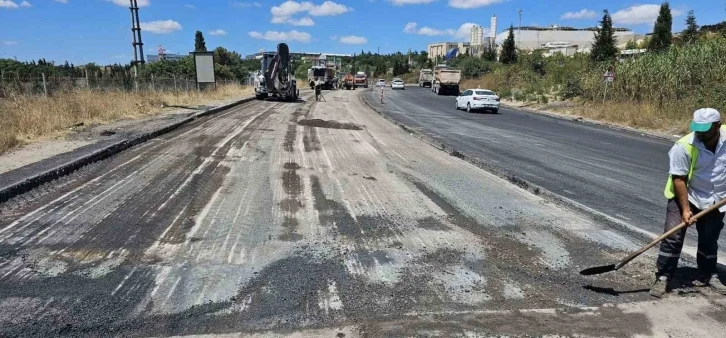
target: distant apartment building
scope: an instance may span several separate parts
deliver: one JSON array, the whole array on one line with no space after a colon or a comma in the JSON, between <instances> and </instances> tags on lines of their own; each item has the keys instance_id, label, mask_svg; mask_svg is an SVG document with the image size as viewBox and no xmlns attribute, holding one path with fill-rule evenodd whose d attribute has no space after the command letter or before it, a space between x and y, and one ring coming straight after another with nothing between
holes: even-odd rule
<instances>
[{"instance_id":1,"label":"distant apartment building","mask_svg":"<svg viewBox=\"0 0 726 338\"><path fill-rule=\"evenodd\" d=\"M352 57L353 55L349 54L327 53L321 53L299 52L291 52L292 58L299 60L318 60L322 57L326 59L339 59L345 57ZM260 52L253 54L245 56L245 59L261 59L263 54L268 53L275 53L274 51L272 52Z\"/></svg>"},{"instance_id":2,"label":"distant apartment building","mask_svg":"<svg viewBox=\"0 0 726 338\"><path fill-rule=\"evenodd\" d=\"M189 55L169 54L163 54L163 59L169 61L178 61L188 56ZM160 61L160 55L156 54L152 54L154 55L146 55L146 62L148 63L152 63Z\"/></svg>"}]
</instances>

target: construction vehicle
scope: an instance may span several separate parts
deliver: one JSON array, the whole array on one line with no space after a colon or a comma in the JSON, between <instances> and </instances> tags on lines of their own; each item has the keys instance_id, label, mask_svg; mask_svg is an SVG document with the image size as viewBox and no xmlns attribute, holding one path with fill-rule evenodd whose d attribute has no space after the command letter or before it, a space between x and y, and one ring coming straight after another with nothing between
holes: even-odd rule
<instances>
[{"instance_id":1,"label":"construction vehicle","mask_svg":"<svg viewBox=\"0 0 726 338\"><path fill-rule=\"evenodd\" d=\"M361 87L368 88L368 81L365 72L359 71L359 73L358 71L354 77L355 88L356 87Z\"/></svg>"},{"instance_id":2,"label":"construction vehicle","mask_svg":"<svg viewBox=\"0 0 726 338\"><path fill-rule=\"evenodd\" d=\"M342 86L342 87L346 89L347 90L355 90L356 87L355 82L355 77L351 74L347 74L343 77Z\"/></svg>"},{"instance_id":3,"label":"construction vehicle","mask_svg":"<svg viewBox=\"0 0 726 338\"><path fill-rule=\"evenodd\" d=\"M419 75L419 87L432 87L433 77L433 73L431 69L421 69Z\"/></svg>"},{"instance_id":4,"label":"construction vehicle","mask_svg":"<svg viewBox=\"0 0 726 338\"><path fill-rule=\"evenodd\" d=\"M447 65L439 65L434 68L434 77L432 87L432 91L438 95L459 95L459 84L461 77L461 70L449 68Z\"/></svg>"},{"instance_id":5,"label":"construction vehicle","mask_svg":"<svg viewBox=\"0 0 726 338\"><path fill-rule=\"evenodd\" d=\"M256 99L261 100L270 96L287 101L296 101L299 96L299 92L294 74L294 69L288 46L284 43L278 44L276 53L263 53L261 61L261 71L257 72L254 78L255 90L255 95Z\"/></svg>"},{"instance_id":6,"label":"construction vehicle","mask_svg":"<svg viewBox=\"0 0 726 338\"><path fill-rule=\"evenodd\" d=\"M328 60L324 55L320 55L320 59L316 60L312 66L308 71L308 81L312 90L314 88L317 81L323 81L322 89L330 90L338 88L339 82L339 76L336 75L337 71L340 67L339 61L333 60Z\"/></svg>"},{"instance_id":7,"label":"construction vehicle","mask_svg":"<svg viewBox=\"0 0 726 338\"><path fill-rule=\"evenodd\" d=\"M312 90L314 88L317 81L323 81L322 89L331 90L336 88L338 79L333 75L333 70L327 67L328 66L312 66L308 71L308 81Z\"/></svg>"}]
</instances>

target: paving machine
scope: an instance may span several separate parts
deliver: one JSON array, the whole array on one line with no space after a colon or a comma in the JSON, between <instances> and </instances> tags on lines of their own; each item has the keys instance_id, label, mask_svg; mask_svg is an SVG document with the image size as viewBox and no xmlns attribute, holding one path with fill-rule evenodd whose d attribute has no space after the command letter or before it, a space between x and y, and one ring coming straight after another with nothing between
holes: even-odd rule
<instances>
[{"instance_id":1,"label":"paving machine","mask_svg":"<svg viewBox=\"0 0 726 338\"><path fill-rule=\"evenodd\" d=\"M263 53L261 61L262 70L255 75L255 95L256 99L261 100L270 96L287 101L295 101L299 96L299 91L297 87L292 59L290 55L288 46L284 43L278 44L276 53Z\"/></svg>"}]
</instances>

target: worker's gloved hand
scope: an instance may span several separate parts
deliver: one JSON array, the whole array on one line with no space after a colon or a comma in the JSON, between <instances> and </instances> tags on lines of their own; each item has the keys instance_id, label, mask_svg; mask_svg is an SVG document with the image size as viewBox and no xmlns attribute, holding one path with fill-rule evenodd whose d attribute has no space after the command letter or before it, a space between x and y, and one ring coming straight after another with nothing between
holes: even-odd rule
<instances>
[{"instance_id":1,"label":"worker's gloved hand","mask_svg":"<svg viewBox=\"0 0 726 338\"><path fill-rule=\"evenodd\" d=\"M691 218L693 218L693 214L690 209L688 210L684 210L682 213L682 221L690 225L694 223L696 221Z\"/></svg>"}]
</instances>

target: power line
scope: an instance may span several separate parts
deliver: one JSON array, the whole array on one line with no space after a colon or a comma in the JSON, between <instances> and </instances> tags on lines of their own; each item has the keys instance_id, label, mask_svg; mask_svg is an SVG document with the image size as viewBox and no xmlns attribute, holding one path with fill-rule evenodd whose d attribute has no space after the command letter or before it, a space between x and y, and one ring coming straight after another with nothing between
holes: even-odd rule
<instances>
[{"instance_id":1,"label":"power line","mask_svg":"<svg viewBox=\"0 0 726 338\"><path fill-rule=\"evenodd\" d=\"M522 13L522 9L518 9L518 24L517 41L516 46L517 44L517 48L521 48L521 39Z\"/></svg>"},{"instance_id":2,"label":"power line","mask_svg":"<svg viewBox=\"0 0 726 338\"><path fill-rule=\"evenodd\" d=\"M141 34L140 22L138 12L139 8L136 0L130 0L130 6L129 8L131 12L132 28L131 27L133 38L132 45L134 49L134 62L133 60L135 83L135 89L138 90L138 84L137 80L138 74L138 65L145 63L143 51L143 44Z\"/></svg>"}]
</instances>

